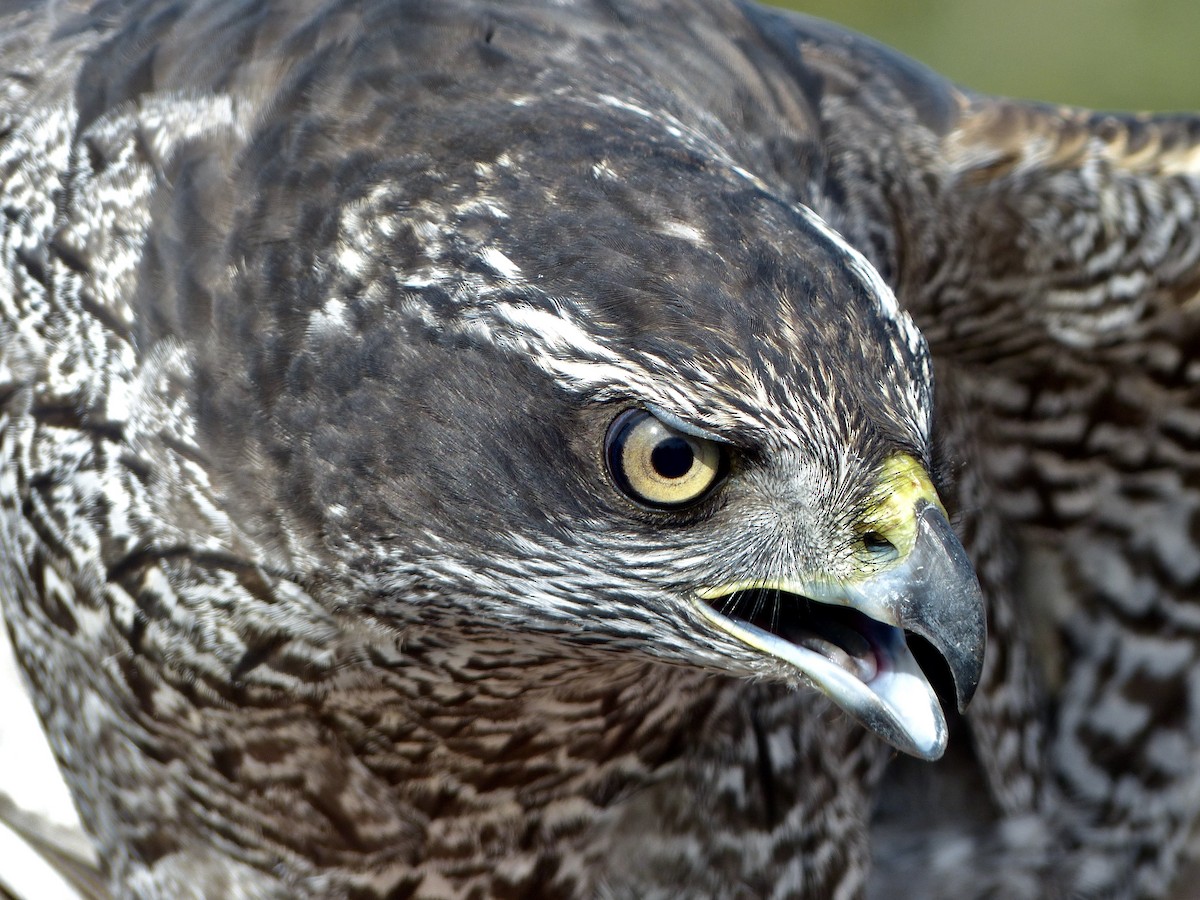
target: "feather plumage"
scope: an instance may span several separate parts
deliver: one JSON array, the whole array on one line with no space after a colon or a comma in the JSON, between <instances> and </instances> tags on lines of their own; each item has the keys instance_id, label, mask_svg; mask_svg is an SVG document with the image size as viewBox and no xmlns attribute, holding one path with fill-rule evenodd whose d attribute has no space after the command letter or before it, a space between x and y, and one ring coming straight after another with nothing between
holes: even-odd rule
<instances>
[{"instance_id":1,"label":"feather plumage","mask_svg":"<svg viewBox=\"0 0 1200 900\"><path fill-rule=\"evenodd\" d=\"M859 896L870 870L946 896L1166 896L1200 811L1192 663L1196 648L1197 368L1191 361L1200 261L1196 119L1097 116L970 95L889 50L825 24L737 3L240 3L136 0L3 7L0 156L0 601L34 701L115 890L125 896ZM870 530L901 487L873 482L896 459L933 474L985 591L991 640L980 687L945 760L920 776L888 764L888 749L802 682L821 678L768 650L788 637L794 591L873 584L910 533ZM683 512L632 505L604 470L605 427L631 404L696 440L718 440L734 460L719 487ZM960 809L948 818L887 803L913 778L930 777ZM896 738L872 694L822 686L881 735ZM757 591L742 619L779 640L755 646L728 628L741 592ZM849 627L878 628L844 616L797 641L820 649ZM707 613L699 601L720 584L744 585ZM892 629L926 619L870 606ZM913 481L918 524L938 497Z\"/></svg>"}]
</instances>

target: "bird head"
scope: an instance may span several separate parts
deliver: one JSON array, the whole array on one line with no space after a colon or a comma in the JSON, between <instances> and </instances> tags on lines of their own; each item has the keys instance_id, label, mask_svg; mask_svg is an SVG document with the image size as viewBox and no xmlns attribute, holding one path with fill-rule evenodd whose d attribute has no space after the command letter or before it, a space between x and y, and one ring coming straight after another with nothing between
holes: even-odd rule
<instances>
[{"instance_id":1,"label":"bird head","mask_svg":"<svg viewBox=\"0 0 1200 900\"><path fill-rule=\"evenodd\" d=\"M457 111L453 149L431 156L405 144L440 127L433 113L411 112L388 160L330 199L325 242L295 270L323 281L287 300L287 377L271 414L291 447L293 499L306 498L323 540L353 572L372 616L404 626L485 629L513 641L549 642L564 652L613 652L815 687L893 745L923 758L941 755L948 731L936 695L907 646L906 632L923 636L945 657L963 707L980 678L985 631L981 590L930 478L932 375L924 340L873 267L809 207L761 182L698 130L625 100L565 94L515 101L498 117L494 101Z\"/></svg>"}]
</instances>

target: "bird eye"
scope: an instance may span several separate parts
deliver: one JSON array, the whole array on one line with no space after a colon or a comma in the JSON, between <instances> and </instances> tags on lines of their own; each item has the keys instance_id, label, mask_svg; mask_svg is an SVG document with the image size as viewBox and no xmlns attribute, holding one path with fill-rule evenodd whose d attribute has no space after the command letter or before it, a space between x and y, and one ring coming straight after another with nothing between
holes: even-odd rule
<instances>
[{"instance_id":1,"label":"bird eye","mask_svg":"<svg viewBox=\"0 0 1200 900\"><path fill-rule=\"evenodd\" d=\"M606 454L609 471L618 488L635 501L660 508L678 507L700 500L717 481L721 473L724 454L719 444L679 432L644 410L626 410L612 422L606 436Z\"/></svg>"}]
</instances>

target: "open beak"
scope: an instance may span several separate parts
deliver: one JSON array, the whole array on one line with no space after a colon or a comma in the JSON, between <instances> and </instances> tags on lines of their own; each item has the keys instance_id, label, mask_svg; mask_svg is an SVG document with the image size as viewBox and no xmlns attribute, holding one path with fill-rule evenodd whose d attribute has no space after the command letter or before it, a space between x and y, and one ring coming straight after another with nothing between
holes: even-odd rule
<instances>
[{"instance_id":1,"label":"open beak","mask_svg":"<svg viewBox=\"0 0 1200 900\"><path fill-rule=\"evenodd\" d=\"M924 637L946 660L954 682L959 710L965 709L981 678L986 631L982 593L968 558L930 487L901 498L906 508L904 551L894 563L848 582L800 578L749 580L700 592L695 607L714 626L761 652L791 664L812 684L875 733L900 750L924 759L938 759L945 750L948 729L937 696L906 644L905 630Z\"/></svg>"}]
</instances>

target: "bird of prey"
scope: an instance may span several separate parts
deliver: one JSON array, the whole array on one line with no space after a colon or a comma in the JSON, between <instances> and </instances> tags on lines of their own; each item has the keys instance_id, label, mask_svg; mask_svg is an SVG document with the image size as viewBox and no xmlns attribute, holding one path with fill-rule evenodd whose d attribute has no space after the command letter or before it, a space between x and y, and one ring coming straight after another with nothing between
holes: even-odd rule
<instances>
[{"instance_id":1,"label":"bird of prey","mask_svg":"<svg viewBox=\"0 0 1200 900\"><path fill-rule=\"evenodd\" d=\"M1166 897L1186 860L1200 803L1200 361L1200 118L1102 115L973 95L882 46L824 23L730 0L6 0L0 21L0 604L25 680L115 897L236 897Z\"/></svg>"}]
</instances>

